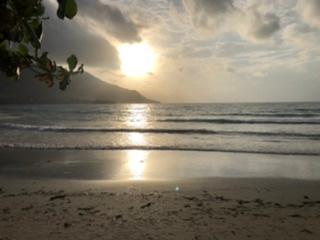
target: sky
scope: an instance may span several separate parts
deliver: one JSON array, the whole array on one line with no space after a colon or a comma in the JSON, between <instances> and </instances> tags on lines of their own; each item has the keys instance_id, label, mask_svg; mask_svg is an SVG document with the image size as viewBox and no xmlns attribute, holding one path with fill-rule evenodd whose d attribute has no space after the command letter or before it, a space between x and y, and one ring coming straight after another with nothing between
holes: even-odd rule
<instances>
[{"instance_id":1,"label":"sky","mask_svg":"<svg viewBox=\"0 0 320 240\"><path fill-rule=\"evenodd\" d=\"M44 49L49 51L51 55L59 61L65 60L70 53L75 53L84 65L86 71L107 82L138 91L149 98L164 102L271 102L294 101L320 101L320 0L99 0L78 0L78 14L74 19L61 21L55 16L56 2L52 0L46 0L46 14L51 17L45 24L43 43ZM145 42L152 48L156 56L154 68L144 76L137 78L128 76L123 73L119 50L125 44L140 44Z\"/></svg>"}]
</instances>

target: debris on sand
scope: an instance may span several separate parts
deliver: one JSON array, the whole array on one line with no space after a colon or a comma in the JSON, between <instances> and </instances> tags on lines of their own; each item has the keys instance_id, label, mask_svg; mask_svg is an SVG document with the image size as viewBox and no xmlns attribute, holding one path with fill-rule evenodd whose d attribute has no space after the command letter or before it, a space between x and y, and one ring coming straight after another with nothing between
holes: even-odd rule
<instances>
[{"instance_id":1,"label":"debris on sand","mask_svg":"<svg viewBox=\"0 0 320 240\"><path fill-rule=\"evenodd\" d=\"M57 195L52 197L51 196L50 201L52 201L61 199L65 199L67 195Z\"/></svg>"},{"instance_id":2,"label":"debris on sand","mask_svg":"<svg viewBox=\"0 0 320 240\"><path fill-rule=\"evenodd\" d=\"M33 207L33 205L31 205L21 208L21 210L26 211L31 210Z\"/></svg>"},{"instance_id":3,"label":"debris on sand","mask_svg":"<svg viewBox=\"0 0 320 240\"><path fill-rule=\"evenodd\" d=\"M313 232L307 229L303 229L302 231L301 229L301 232L311 234L313 234Z\"/></svg>"},{"instance_id":4,"label":"debris on sand","mask_svg":"<svg viewBox=\"0 0 320 240\"><path fill-rule=\"evenodd\" d=\"M149 207L153 204L155 204L153 202L149 202L146 204L141 206L141 210L142 209Z\"/></svg>"},{"instance_id":5,"label":"debris on sand","mask_svg":"<svg viewBox=\"0 0 320 240\"><path fill-rule=\"evenodd\" d=\"M65 227L63 228L67 228L71 227L71 223L65 222L63 226Z\"/></svg>"},{"instance_id":6,"label":"debris on sand","mask_svg":"<svg viewBox=\"0 0 320 240\"><path fill-rule=\"evenodd\" d=\"M187 199L185 200L193 201L194 200L198 200L198 198L193 196L184 196L183 198Z\"/></svg>"}]
</instances>

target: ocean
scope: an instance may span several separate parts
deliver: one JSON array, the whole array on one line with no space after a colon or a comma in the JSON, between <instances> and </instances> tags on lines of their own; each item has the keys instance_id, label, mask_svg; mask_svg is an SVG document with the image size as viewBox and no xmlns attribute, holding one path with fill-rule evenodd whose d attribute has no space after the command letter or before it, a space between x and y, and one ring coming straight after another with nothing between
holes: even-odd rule
<instances>
[{"instance_id":1,"label":"ocean","mask_svg":"<svg viewBox=\"0 0 320 240\"><path fill-rule=\"evenodd\" d=\"M154 150L193 151L254 153L263 154L312 155L320 156L320 103L276 103L242 104L132 104L66 105L1 105L0 110L0 148L47 149L109 150L133 149Z\"/></svg>"},{"instance_id":2,"label":"ocean","mask_svg":"<svg viewBox=\"0 0 320 240\"><path fill-rule=\"evenodd\" d=\"M31 178L86 179L114 180L127 179L141 180L146 179L175 179L217 177L260 177L310 179L320 179L320 103L290 103L242 104L118 104L76 105L1 105L0 110L0 176L11 176Z\"/></svg>"}]
</instances>

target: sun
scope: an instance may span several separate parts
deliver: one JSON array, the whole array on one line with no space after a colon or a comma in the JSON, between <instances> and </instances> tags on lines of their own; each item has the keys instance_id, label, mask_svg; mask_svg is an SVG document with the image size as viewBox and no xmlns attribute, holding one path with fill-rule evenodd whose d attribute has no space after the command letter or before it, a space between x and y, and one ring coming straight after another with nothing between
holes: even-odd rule
<instances>
[{"instance_id":1,"label":"sun","mask_svg":"<svg viewBox=\"0 0 320 240\"><path fill-rule=\"evenodd\" d=\"M155 52L149 44L145 43L138 43L134 44L126 44L120 45L118 49L119 51L119 55L121 63L121 70L123 74L129 77L135 77L137 78L146 76L148 74L152 73L155 67L157 57Z\"/></svg>"}]
</instances>

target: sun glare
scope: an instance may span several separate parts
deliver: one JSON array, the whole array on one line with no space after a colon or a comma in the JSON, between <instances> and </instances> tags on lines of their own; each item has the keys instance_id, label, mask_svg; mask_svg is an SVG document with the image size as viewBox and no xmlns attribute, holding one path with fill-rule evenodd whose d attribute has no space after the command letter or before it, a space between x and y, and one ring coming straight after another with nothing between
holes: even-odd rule
<instances>
[{"instance_id":1,"label":"sun glare","mask_svg":"<svg viewBox=\"0 0 320 240\"><path fill-rule=\"evenodd\" d=\"M148 153L147 151L135 150L130 150L132 151L128 151L128 169L130 173L131 177L129 178L132 180L142 180L144 175L145 168L146 162L148 158Z\"/></svg>"},{"instance_id":2,"label":"sun glare","mask_svg":"<svg viewBox=\"0 0 320 240\"><path fill-rule=\"evenodd\" d=\"M139 43L135 44L124 44L119 47L119 55L121 62L121 69L122 73L129 77L143 77L151 73L154 69L156 61L156 55L154 51L151 46L146 43Z\"/></svg>"}]
</instances>

